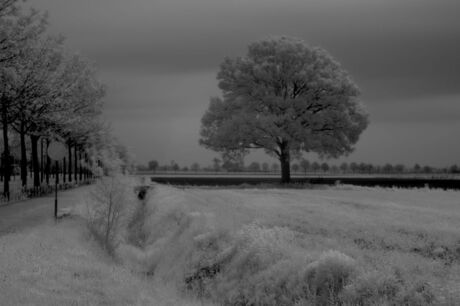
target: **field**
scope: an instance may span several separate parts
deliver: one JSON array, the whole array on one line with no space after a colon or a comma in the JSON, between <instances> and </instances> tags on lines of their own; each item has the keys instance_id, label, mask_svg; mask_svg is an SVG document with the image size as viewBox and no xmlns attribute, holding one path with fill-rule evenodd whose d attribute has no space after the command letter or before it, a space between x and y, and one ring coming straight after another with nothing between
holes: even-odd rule
<instances>
[{"instance_id":1,"label":"field","mask_svg":"<svg viewBox=\"0 0 460 306\"><path fill-rule=\"evenodd\" d=\"M92 205L90 194L93 186L62 192L61 199L63 207L71 209L71 216L56 222L52 219L51 208L52 198L40 198L0 208L4 217L0 220L0 294L5 305L43 304L57 305L371 305L460 305L460 273L459 192L427 189L390 189L349 186L344 185L288 188L252 187L175 187L153 184L144 201L132 199L126 202L122 220L117 231L117 243L112 257L105 253L87 229L88 208Z\"/></svg>"},{"instance_id":2,"label":"field","mask_svg":"<svg viewBox=\"0 0 460 306\"><path fill-rule=\"evenodd\" d=\"M174 285L185 292L191 292L208 300L228 304L266 304L303 305L313 298L316 305L421 305L460 305L460 233L457 228L460 223L459 192L425 189L390 189L342 186L307 189L293 189L177 188L156 184L143 210L143 216L137 231L138 242L120 246L119 253L128 265L134 266L155 278ZM315 284L313 296L305 296L305 285L298 284L309 280ZM329 277L333 277L338 273L339 288L332 286ZM326 294L320 290L323 285L334 292ZM325 279L321 281L321 273L325 273Z\"/></svg>"}]
</instances>

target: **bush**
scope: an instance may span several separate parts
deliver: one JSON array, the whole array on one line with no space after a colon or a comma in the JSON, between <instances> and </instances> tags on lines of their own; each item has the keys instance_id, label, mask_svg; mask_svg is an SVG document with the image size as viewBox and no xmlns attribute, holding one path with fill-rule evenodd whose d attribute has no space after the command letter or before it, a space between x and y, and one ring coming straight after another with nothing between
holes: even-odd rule
<instances>
[{"instance_id":1,"label":"bush","mask_svg":"<svg viewBox=\"0 0 460 306\"><path fill-rule=\"evenodd\" d=\"M89 198L90 202L88 206L88 227L93 235L110 254L112 255L118 243L118 234L122 228L121 221L126 211L127 205L133 203L132 194L129 190L129 187L126 180L119 176L113 176L111 177L104 177L97 181L90 193Z\"/></svg>"},{"instance_id":2,"label":"bush","mask_svg":"<svg viewBox=\"0 0 460 306\"><path fill-rule=\"evenodd\" d=\"M434 305L436 301L432 288L426 283L416 280L408 283L396 273L381 272L375 271L361 273L355 278L351 284L344 289L341 299L345 305L356 305L360 306L371 305L407 305L411 306Z\"/></svg>"},{"instance_id":3,"label":"bush","mask_svg":"<svg viewBox=\"0 0 460 306\"><path fill-rule=\"evenodd\" d=\"M339 302L339 295L344 287L348 284L351 278L356 272L356 268L355 261L348 256L340 252L331 250L321 255L319 259L308 266L305 275L309 296L313 297L316 305L333 305Z\"/></svg>"},{"instance_id":4,"label":"bush","mask_svg":"<svg viewBox=\"0 0 460 306\"><path fill-rule=\"evenodd\" d=\"M416 282L405 287L400 294L398 298L399 304L404 305L415 305L419 306L428 305L433 305L436 301L435 296L433 290L429 284L425 282L421 281L416 281Z\"/></svg>"},{"instance_id":5,"label":"bush","mask_svg":"<svg viewBox=\"0 0 460 306\"><path fill-rule=\"evenodd\" d=\"M305 260L291 260L284 259L271 266L257 274L253 279L254 288L248 298L251 304L258 305L309 305L309 299L304 281L304 271L301 267L305 265Z\"/></svg>"},{"instance_id":6,"label":"bush","mask_svg":"<svg viewBox=\"0 0 460 306\"><path fill-rule=\"evenodd\" d=\"M394 301L402 285L401 280L394 275L389 275L381 272L374 271L370 272L365 272L356 277L350 285L346 286L342 295L342 299L347 305L385 305L386 302L390 301Z\"/></svg>"}]
</instances>

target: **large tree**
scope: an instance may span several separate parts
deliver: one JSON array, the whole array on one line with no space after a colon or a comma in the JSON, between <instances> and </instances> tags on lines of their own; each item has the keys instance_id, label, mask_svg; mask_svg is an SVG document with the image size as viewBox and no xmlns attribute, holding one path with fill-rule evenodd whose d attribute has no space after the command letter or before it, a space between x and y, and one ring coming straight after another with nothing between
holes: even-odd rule
<instances>
[{"instance_id":1,"label":"large tree","mask_svg":"<svg viewBox=\"0 0 460 306\"><path fill-rule=\"evenodd\" d=\"M368 126L368 117L358 99L359 90L347 73L326 51L320 48L310 48L302 40L285 37L278 37L263 40L250 44L246 56L233 59L228 58L222 63L217 78L224 98L212 98L208 109L202 119L200 144L219 152L236 151L245 154L252 149L264 149L266 153L279 159L282 171L282 182L286 183L290 181L290 162L293 157L299 157L302 152L315 152L324 157L337 157L351 152L361 133Z\"/></svg>"}]
</instances>

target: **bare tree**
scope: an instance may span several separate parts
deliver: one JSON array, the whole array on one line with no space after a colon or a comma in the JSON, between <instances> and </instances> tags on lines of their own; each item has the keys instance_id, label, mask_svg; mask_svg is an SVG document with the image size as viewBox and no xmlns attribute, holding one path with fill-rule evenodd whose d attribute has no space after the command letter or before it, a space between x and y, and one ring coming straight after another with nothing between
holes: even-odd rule
<instances>
[{"instance_id":1,"label":"bare tree","mask_svg":"<svg viewBox=\"0 0 460 306\"><path fill-rule=\"evenodd\" d=\"M113 252L117 242L117 236L121 227L121 221L126 208L134 200L128 196L134 194L126 189L129 185L119 176L112 176L110 177L103 177L96 183L93 190L91 191L88 206L89 212L88 225L90 230L95 236L109 252Z\"/></svg>"}]
</instances>

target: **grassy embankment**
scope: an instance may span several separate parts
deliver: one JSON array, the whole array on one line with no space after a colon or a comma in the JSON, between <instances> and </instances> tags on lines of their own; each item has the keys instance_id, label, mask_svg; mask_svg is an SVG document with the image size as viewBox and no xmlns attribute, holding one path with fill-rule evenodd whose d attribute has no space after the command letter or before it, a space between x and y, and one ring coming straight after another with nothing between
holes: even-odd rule
<instances>
[{"instance_id":1,"label":"grassy embankment","mask_svg":"<svg viewBox=\"0 0 460 306\"><path fill-rule=\"evenodd\" d=\"M402 190L348 187L309 190L249 189L208 189L192 188L183 190L164 186L157 186L144 206L140 205L130 227L130 238L118 248L117 252L127 265L157 281L173 285L181 291L221 304L238 305L311 305L424 305L455 304L459 298L460 246L458 192L422 189L418 190Z\"/></svg>"}]
</instances>

